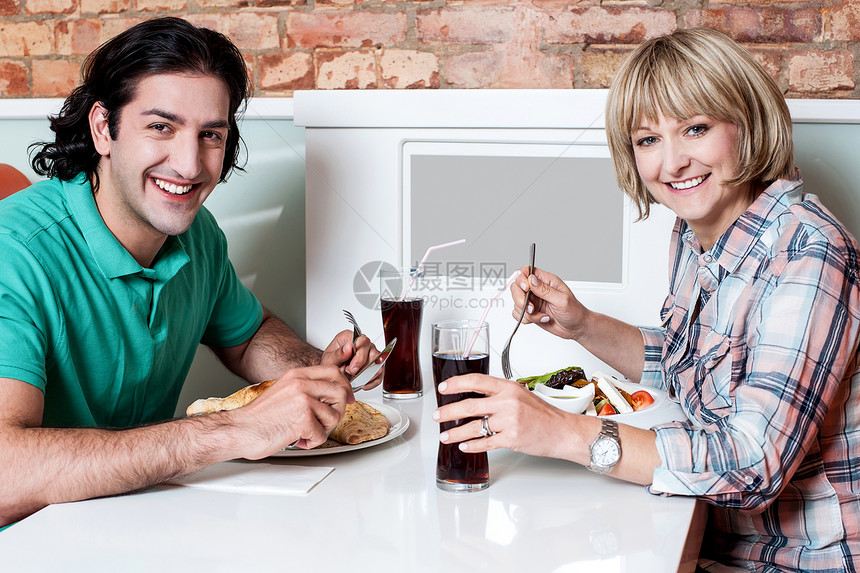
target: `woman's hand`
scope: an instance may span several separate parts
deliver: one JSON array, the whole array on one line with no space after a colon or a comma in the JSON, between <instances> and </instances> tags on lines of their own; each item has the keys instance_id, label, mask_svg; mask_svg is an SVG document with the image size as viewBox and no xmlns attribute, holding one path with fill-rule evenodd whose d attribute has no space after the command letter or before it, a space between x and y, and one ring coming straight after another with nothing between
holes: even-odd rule
<instances>
[{"instance_id":1,"label":"woman's hand","mask_svg":"<svg viewBox=\"0 0 860 573\"><path fill-rule=\"evenodd\" d=\"M584 417L569 414L551 406L531 392L520 383L479 374L470 374L450 378L439 385L439 391L442 395L472 392L483 394L485 398L470 398L440 407L433 413L433 419L439 423L469 418L476 419L443 433L439 439L444 443L460 443L461 450L474 453L503 448L532 455L560 458L583 463L587 463L589 452L588 446L598 432L599 420L590 435L582 436L574 425L583 423L576 419ZM482 417L487 417L487 423L493 434L487 437L481 437Z\"/></svg>"},{"instance_id":2,"label":"woman's hand","mask_svg":"<svg viewBox=\"0 0 860 573\"><path fill-rule=\"evenodd\" d=\"M514 317L518 318L528 290L532 292L523 322L539 324L542 328L559 337L569 339L576 339L584 331L589 312L575 297L564 281L551 273L535 268L533 276L528 275L528 266L523 266L520 279L512 284L510 288L515 306L513 313Z\"/></svg>"}]
</instances>

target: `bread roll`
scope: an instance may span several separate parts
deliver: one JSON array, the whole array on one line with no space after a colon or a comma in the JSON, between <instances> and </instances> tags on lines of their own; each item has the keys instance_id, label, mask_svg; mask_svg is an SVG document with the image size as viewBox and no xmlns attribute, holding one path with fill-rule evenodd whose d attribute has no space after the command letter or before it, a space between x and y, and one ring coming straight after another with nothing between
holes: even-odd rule
<instances>
[{"instance_id":1,"label":"bread roll","mask_svg":"<svg viewBox=\"0 0 860 573\"><path fill-rule=\"evenodd\" d=\"M356 444L384 437L389 432L390 422L382 413L366 403L358 401L347 405L343 416L339 423L331 433L329 438L343 444ZM275 381L271 380L248 386L224 398L214 398L200 399L191 404L186 411L187 416L194 416L235 409L250 403Z\"/></svg>"},{"instance_id":2,"label":"bread roll","mask_svg":"<svg viewBox=\"0 0 860 573\"><path fill-rule=\"evenodd\" d=\"M365 403L357 401L352 404L347 405L344 415L339 423L331 433L329 437L343 444L356 444L384 437L389 432L390 422L382 413Z\"/></svg>"},{"instance_id":3,"label":"bread roll","mask_svg":"<svg viewBox=\"0 0 860 573\"><path fill-rule=\"evenodd\" d=\"M247 386L232 394L224 398L214 398L200 399L191 404L186 411L186 416L192 416L235 409L245 405L252 401L274 382L274 380L270 380L253 385Z\"/></svg>"}]
</instances>

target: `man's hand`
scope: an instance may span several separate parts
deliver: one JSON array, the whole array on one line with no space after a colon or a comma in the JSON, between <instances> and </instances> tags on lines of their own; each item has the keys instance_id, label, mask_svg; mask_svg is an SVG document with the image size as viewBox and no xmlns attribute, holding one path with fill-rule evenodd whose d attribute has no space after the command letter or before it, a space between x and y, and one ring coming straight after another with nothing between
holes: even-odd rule
<instances>
[{"instance_id":1,"label":"man's hand","mask_svg":"<svg viewBox=\"0 0 860 573\"><path fill-rule=\"evenodd\" d=\"M337 334L324 351L320 363L322 365L336 366L350 379L369 363L378 359L381 353L371 342L369 338L365 335L360 336L353 345L353 330L344 330ZM364 389L369 390L377 386L382 381L383 369L378 373Z\"/></svg>"},{"instance_id":2,"label":"man's hand","mask_svg":"<svg viewBox=\"0 0 860 573\"><path fill-rule=\"evenodd\" d=\"M240 456L249 459L258 459L270 455L295 442L298 447L309 449L322 444L341 419L348 403L355 402L348 382L340 370L333 366L313 366L291 369L286 372L254 400L242 408L230 411L236 421L243 429L244 442L241 446Z\"/></svg>"}]
</instances>

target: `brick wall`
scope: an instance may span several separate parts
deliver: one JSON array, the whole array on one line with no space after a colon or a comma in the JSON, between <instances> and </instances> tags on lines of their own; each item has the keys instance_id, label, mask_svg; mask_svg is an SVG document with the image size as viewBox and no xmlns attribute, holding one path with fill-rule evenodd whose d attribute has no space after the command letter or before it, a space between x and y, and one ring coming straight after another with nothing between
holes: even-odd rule
<instances>
[{"instance_id":1,"label":"brick wall","mask_svg":"<svg viewBox=\"0 0 860 573\"><path fill-rule=\"evenodd\" d=\"M92 49L135 22L156 16L176 15L227 34L242 49L254 77L256 96L285 96L297 89L512 88L602 88L608 85L622 57L639 41L683 27L706 26L723 30L747 47L767 68L789 97L824 98L860 98L860 0L823 0L816 2L768 0L605 0L520 0L67 0L0 0L0 98L63 96L76 84L81 61Z\"/></svg>"}]
</instances>

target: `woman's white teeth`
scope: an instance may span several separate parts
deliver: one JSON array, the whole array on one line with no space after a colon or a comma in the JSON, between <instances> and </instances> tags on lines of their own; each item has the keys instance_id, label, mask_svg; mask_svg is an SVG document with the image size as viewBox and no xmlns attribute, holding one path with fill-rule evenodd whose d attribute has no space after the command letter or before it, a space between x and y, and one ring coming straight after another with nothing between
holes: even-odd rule
<instances>
[{"instance_id":1,"label":"woman's white teeth","mask_svg":"<svg viewBox=\"0 0 860 573\"><path fill-rule=\"evenodd\" d=\"M154 179L156 185L160 188L169 193L177 195L183 195L187 193L192 189L192 185L178 185L166 182L159 179Z\"/></svg>"},{"instance_id":2,"label":"woman's white teeth","mask_svg":"<svg viewBox=\"0 0 860 573\"><path fill-rule=\"evenodd\" d=\"M700 176L686 181L680 182L670 182L669 185L674 189L680 190L687 189L696 186L700 184L704 181L705 177L704 176Z\"/></svg>"}]
</instances>

